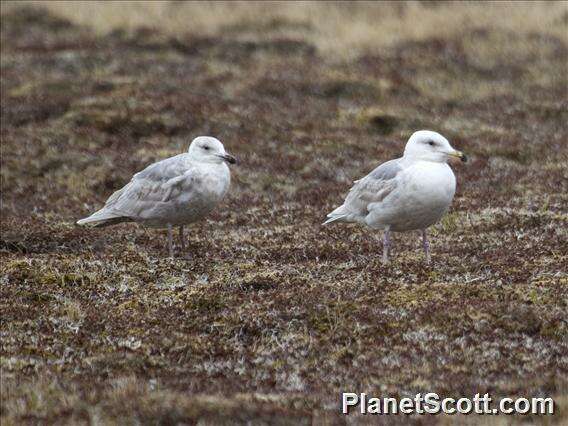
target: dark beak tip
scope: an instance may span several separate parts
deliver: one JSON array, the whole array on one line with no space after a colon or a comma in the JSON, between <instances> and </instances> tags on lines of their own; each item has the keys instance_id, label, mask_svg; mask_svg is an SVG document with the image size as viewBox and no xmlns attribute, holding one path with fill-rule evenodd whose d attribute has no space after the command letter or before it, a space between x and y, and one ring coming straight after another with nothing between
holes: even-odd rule
<instances>
[{"instance_id":1,"label":"dark beak tip","mask_svg":"<svg viewBox=\"0 0 568 426\"><path fill-rule=\"evenodd\" d=\"M465 163L468 161L468 158L464 153L461 158L461 160L464 164Z\"/></svg>"},{"instance_id":2,"label":"dark beak tip","mask_svg":"<svg viewBox=\"0 0 568 426\"><path fill-rule=\"evenodd\" d=\"M225 160L231 164L236 164L237 162L236 158L230 155L227 155L225 158L227 159Z\"/></svg>"}]
</instances>

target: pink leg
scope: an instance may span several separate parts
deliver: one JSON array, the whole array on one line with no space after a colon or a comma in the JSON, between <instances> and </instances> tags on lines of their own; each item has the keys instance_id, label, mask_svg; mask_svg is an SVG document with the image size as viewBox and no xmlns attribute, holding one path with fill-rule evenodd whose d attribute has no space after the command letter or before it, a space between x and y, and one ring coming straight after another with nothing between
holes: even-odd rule
<instances>
[{"instance_id":1,"label":"pink leg","mask_svg":"<svg viewBox=\"0 0 568 426\"><path fill-rule=\"evenodd\" d=\"M185 251L185 242L184 233L184 229L183 225L180 225L179 228L179 235L181 250L184 251Z\"/></svg>"},{"instance_id":2,"label":"pink leg","mask_svg":"<svg viewBox=\"0 0 568 426\"><path fill-rule=\"evenodd\" d=\"M425 254L426 258L426 262L428 265L431 261L430 250L430 244L428 240L426 231L425 229L421 231L422 233L422 239L423 247Z\"/></svg>"},{"instance_id":3,"label":"pink leg","mask_svg":"<svg viewBox=\"0 0 568 426\"><path fill-rule=\"evenodd\" d=\"M390 229L386 228L383 235L383 253L382 262L386 265L389 261L388 257L390 252Z\"/></svg>"},{"instance_id":4,"label":"pink leg","mask_svg":"<svg viewBox=\"0 0 568 426\"><path fill-rule=\"evenodd\" d=\"M172 228L172 225L170 224L168 224L168 243L169 257L173 258L174 257L173 248Z\"/></svg>"}]
</instances>

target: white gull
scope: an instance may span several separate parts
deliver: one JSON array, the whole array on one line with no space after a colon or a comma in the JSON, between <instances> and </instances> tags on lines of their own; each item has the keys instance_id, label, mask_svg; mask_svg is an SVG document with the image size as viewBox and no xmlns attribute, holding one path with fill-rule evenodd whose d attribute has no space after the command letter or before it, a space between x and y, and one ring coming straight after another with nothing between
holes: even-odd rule
<instances>
[{"instance_id":1,"label":"white gull","mask_svg":"<svg viewBox=\"0 0 568 426\"><path fill-rule=\"evenodd\" d=\"M387 263L390 250L390 231L401 232L421 229L426 260L430 263L430 252L426 229L438 221L447 211L454 197L456 186L456 181L453 171L446 162L454 156L465 162L466 156L452 147L446 138L435 132L422 130L414 133L407 142L403 157L385 162L362 179L355 181L343 204L327 215L328 219L324 224L337 221L360 223L374 229L381 229L385 231L383 237L383 262Z\"/></svg>"},{"instance_id":2,"label":"white gull","mask_svg":"<svg viewBox=\"0 0 568 426\"><path fill-rule=\"evenodd\" d=\"M236 163L235 158L226 152L222 143L214 137L201 136L194 139L190 145L187 153L177 155L152 164L133 176L129 183L111 195L103 208L86 218L79 220L76 224L101 227L124 222L137 222L150 227L168 227L168 253L173 257L172 226L179 226L181 249L185 249L183 226L199 220L214 209L227 193L230 183L230 173L227 163Z\"/></svg>"}]
</instances>

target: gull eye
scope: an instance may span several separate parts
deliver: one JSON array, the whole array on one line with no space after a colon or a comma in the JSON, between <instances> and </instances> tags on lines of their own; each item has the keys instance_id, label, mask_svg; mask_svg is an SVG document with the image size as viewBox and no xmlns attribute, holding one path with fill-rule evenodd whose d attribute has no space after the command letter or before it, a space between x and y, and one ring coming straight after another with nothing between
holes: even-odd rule
<instances>
[{"instance_id":1,"label":"gull eye","mask_svg":"<svg viewBox=\"0 0 568 426\"><path fill-rule=\"evenodd\" d=\"M209 150L210 149L209 146L205 146L205 145L201 147L205 150Z\"/></svg>"},{"instance_id":2,"label":"gull eye","mask_svg":"<svg viewBox=\"0 0 568 426\"><path fill-rule=\"evenodd\" d=\"M435 142L431 141L430 141L427 143L431 146L434 146L435 144Z\"/></svg>"}]
</instances>

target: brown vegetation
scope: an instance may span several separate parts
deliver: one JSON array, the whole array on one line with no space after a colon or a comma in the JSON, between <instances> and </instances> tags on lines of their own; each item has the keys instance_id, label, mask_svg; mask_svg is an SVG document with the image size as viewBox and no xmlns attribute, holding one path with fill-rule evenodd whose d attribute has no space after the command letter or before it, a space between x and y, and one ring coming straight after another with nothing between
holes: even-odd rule
<instances>
[{"instance_id":1,"label":"brown vegetation","mask_svg":"<svg viewBox=\"0 0 568 426\"><path fill-rule=\"evenodd\" d=\"M302 19L300 11L315 5L274 6L286 19L246 19L239 3L234 22L215 23L210 33L134 28L98 32L69 20L58 4L47 5L61 14L3 4L1 39L1 273L0 277L2 424L116 422L229 424L254 420L261 424L281 424L367 422L431 424L453 420L430 417L380 419L336 416L340 391L364 391L402 397L427 390L454 397L488 392L495 396L556 396L559 412L553 417L527 420L563 424L567 417L568 351L568 173L568 83L565 3L517 6L504 26L480 19L475 25L442 29L439 20L482 8L470 4L385 5L392 22L428 27L414 16L420 9L438 31L386 36L373 47L373 38L349 33L336 56L320 26L325 21ZM451 212L433 230L433 265L424 265L417 234L396 234L393 264L383 267L376 235L356 226L320 227L326 212L339 203L350 185L379 162L399 154L409 134L420 127L439 131L473 159L468 166L455 166L459 189ZM164 233L125 225L99 230L78 229L73 221L100 206L107 196L148 163L180 152L199 134L217 135L239 158L229 198L211 219L191 229L189 259L166 259ZM365 5L356 5L352 11L357 22ZM333 29L350 27L338 17ZM526 25L513 23L516 16L525 16ZM504 425L502 417L482 421ZM380 9L367 5L371 17Z\"/></svg>"}]
</instances>

